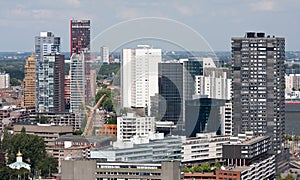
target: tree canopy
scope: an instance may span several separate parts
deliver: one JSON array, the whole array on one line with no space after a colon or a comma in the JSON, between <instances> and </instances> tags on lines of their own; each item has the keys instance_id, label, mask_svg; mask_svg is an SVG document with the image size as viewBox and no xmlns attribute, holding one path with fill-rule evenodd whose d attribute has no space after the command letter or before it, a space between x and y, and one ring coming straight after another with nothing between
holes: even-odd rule
<instances>
[{"instance_id":1,"label":"tree canopy","mask_svg":"<svg viewBox=\"0 0 300 180\"><path fill-rule=\"evenodd\" d=\"M106 96L102 102L100 106L101 107L102 107L106 110L110 112L115 111L112 100L111 94L111 90L107 89L102 89L104 90L99 90L96 95L95 98L95 103L97 103L100 98L105 94L106 94Z\"/></svg>"},{"instance_id":2,"label":"tree canopy","mask_svg":"<svg viewBox=\"0 0 300 180\"><path fill-rule=\"evenodd\" d=\"M4 136L2 142L2 149L6 151L7 153L8 158L8 162L9 164L15 162L16 158L16 154L17 154L19 150L23 155L23 161L31 165L31 172L40 171L42 176L46 176L49 174L49 170L53 173L57 173L57 169L58 161L52 157L51 157L46 153L44 140L42 138L35 135L27 134L25 129L23 126L21 133L15 135L11 137L7 134L7 131L4 132Z\"/></svg>"}]
</instances>

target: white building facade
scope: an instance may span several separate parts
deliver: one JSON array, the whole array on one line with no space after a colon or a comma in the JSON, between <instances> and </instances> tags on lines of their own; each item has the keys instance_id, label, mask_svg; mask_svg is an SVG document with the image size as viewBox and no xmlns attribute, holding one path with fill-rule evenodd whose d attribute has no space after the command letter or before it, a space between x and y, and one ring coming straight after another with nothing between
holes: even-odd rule
<instances>
[{"instance_id":1,"label":"white building facade","mask_svg":"<svg viewBox=\"0 0 300 180\"><path fill-rule=\"evenodd\" d=\"M102 46L100 50L101 52L101 59L104 65L105 64L109 64L110 63L109 60L109 48L104 46L103 47Z\"/></svg>"},{"instance_id":2,"label":"white building facade","mask_svg":"<svg viewBox=\"0 0 300 180\"><path fill-rule=\"evenodd\" d=\"M140 45L135 49L123 49L122 53L121 70L122 75L121 79L122 93L122 106L129 108L145 108L149 116L150 113L150 97L155 95L155 93L158 93L158 64L162 59L162 53L161 49L154 49L147 45Z\"/></svg>"},{"instance_id":3,"label":"white building facade","mask_svg":"<svg viewBox=\"0 0 300 180\"><path fill-rule=\"evenodd\" d=\"M216 136L212 134L206 133L208 134L197 134L198 137L188 138L187 138L183 141L182 150L182 162L184 163L200 161L217 160L223 159L222 158L222 145L226 143L228 143L230 138L227 136Z\"/></svg>"},{"instance_id":4,"label":"white building facade","mask_svg":"<svg viewBox=\"0 0 300 180\"><path fill-rule=\"evenodd\" d=\"M139 137L146 136L150 133L156 132L155 131L155 118L153 117L139 117L137 116L133 113L126 113L128 114L117 118L117 140L120 141L128 141L135 136L141 136Z\"/></svg>"},{"instance_id":5,"label":"white building facade","mask_svg":"<svg viewBox=\"0 0 300 180\"><path fill-rule=\"evenodd\" d=\"M0 73L0 89L7 88L11 87L10 86L10 75L7 73Z\"/></svg>"},{"instance_id":6,"label":"white building facade","mask_svg":"<svg viewBox=\"0 0 300 180\"><path fill-rule=\"evenodd\" d=\"M73 54L71 57L70 71L71 75L70 90L70 112L75 113L76 117L76 126L82 127L81 126L81 122L84 116L83 107L85 104L85 96L86 88L85 84L86 84L85 72L84 53L80 54Z\"/></svg>"}]
</instances>

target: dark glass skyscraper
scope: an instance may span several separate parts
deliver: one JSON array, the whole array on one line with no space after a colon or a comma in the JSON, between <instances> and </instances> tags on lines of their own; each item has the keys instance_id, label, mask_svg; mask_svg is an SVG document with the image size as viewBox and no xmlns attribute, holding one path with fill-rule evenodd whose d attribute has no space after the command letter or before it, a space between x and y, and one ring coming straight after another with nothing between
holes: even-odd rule
<instances>
[{"instance_id":1,"label":"dark glass skyscraper","mask_svg":"<svg viewBox=\"0 0 300 180\"><path fill-rule=\"evenodd\" d=\"M186 101L191 100L195 92L195 75L203 75L203 70L202 61L196 59L194 60L189 60L185 59L187 60L174 61L159 63L159 94L164 100L159 100L159 114L161 118L161 121L169 121L173 122L176 126L176 130L178 134L182 133L185 134L185 127Z\"/></svg>"},{"instance_id":2,"label":"dark glass skyscraper","mask_svg":"<svg viewBox=\"0 0 300 180\"><path fill-rule=\"evenodd\" d=\"M284 66L285 56L285 39L273 36L267 36L266 38L264 33L259 33L249 32L243 37L232 38L232 58L233 62L232 69L233 74L232 79L232 86L233 94L232 98L233 108L233 135L247 131L253 131L255 135L263 136L265 135L270 136L273 142L273 148L276 153L278 153L282 151L284 143L285 125L285 107L284 103L285 99L285 70Z\"/></svg>"}]
</instances>

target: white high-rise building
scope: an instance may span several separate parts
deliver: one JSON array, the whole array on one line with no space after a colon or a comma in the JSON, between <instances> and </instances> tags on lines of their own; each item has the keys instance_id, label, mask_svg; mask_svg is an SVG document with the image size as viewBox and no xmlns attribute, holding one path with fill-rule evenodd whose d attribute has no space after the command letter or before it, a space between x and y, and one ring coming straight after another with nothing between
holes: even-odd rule
<instances>
[{"instance_id":1,"label":"white high-rise building","mask_svg":"<svg viewBox=\"0 0 300 180\"><path fill-rule=\"evenodd\" d=\"M122 74L121 80L122 92L122 107L133 108L145 108L146 114L150 115L150 97L155 95L158 91L158 63L160 63L162 59L162 53L161 49L154 49L147 45L140 45L135 49L123 49L122 54L121 70Z\"/></svg>"},{"instance_id":2,"label":"white high-rise building","mask_svg":"<svg viewBox=\"0 0 300 180\"><path fill-rule=\"evenodd\" d=\"M70 70L71 74L70 91L70 112L72 112L76 114L76 124L77 122L80 128L81 126L81 121L84 116L83 109L84 104L85 106L85 82L84 53L80 54L73 54L71 58Z\"/></svg>"},{"instance_id":3,"label":"white high-rise building","mask_svg":"<svg viewBox=\"0 0 300 180\"><path fill-rule=\"evenodd\" d=\"M0 89L7 88L11 87L10 86L10 75L7 73L0 73Z\"/></svg>"},{"instance_id":4,"label":"white high-rise building","mask_svg":"<svg viewBox=\"0 0 300 180\"><path fill-rule=\"evenodd\" d=\"M102 47L101 48L101 59L104 64L109 64L109 48L104 46Z\"/></svg>"}]
</instances>

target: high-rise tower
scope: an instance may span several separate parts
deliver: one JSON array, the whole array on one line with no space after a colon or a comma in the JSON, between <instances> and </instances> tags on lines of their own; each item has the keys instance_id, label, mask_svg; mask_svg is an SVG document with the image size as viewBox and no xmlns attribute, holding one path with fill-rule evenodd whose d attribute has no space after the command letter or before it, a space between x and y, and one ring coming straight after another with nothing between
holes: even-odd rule
<instances>
[{"instance_id":1,"label":"high-rise tower","mask_svg":"<svg viewBox=\"0 0 300 180\"><path fill-rule=\"evenodd\" d=\"M122 54L121 72L122 74L121 80L122 92L122 106L129 108L145 108L146 114L150 115L150 108L151 104L150 101L150 97L155 95L155 93L158 93L158 63L161 62L162 56L161 49L154 49L147 45L139 45L137 49L123 49Z\"/></svg>"},{"instance_id":2,"label":"high-rise tower","mask_svg":"<svg viewBox=\"0 0 300 180\"><path fill-rule=\"evenodd\" d=\"M70 23L70 56L71 58L73 54L84 54L84 70L85 74L84 75L85 81L85 85L84 89L85 93L85 100L87 104L90 101L91 95L90 72L90 24L90 20L71 20Z\"/></svg>"},{"instance_id":3,"label":"high-rise tower","mask_svg":"<svg viewBox=\"0 0 300 180\"><path fill-rule=\"evenodd\" d=\"M30 108L35 108L36 100L36 71L35 58L34 56L30 56L27 60L25 65L25 69L24 88L24 106L29 109Z\"/></svg>"},{"instance_id":4,"label":"high-rise tower","mask_svg":"<svg viewBox=\"0 0 300 180\"><path fill-rule=\"evenodd\" d=\"M73 53L80 54L83 52L89 52L90 50L90 20L71 20L70 23L70 49L70 55L71 57Z\"/></svg>"},{"instance_id":5,"label":"high-rise tower","mask_svg":"<svg viewBox=\"0 0 300 180\"><path fill-rule=\"evenodd\" d=\"M60 55L59 53L48 53L50 54L45 54L43 57L43 69L39 69L38 78L39 83L38 90L39 91L37 99L38 99L38 111L41 112L64 112L65 108L64 103L64 55Z\"/></svg>"},{"instance_id":6,"label":"high-rise tower","mask_svg":"<svg viewBox=\"0 0 300 180\"><path fill-rule=\"evenodd\" d=\"M60 90L63 88L63 84L61 85L62 80L61 76L64 76L64 56L60 55L60 37L55 37L52 32L41 32L40 35L35 37L35 44L36 66L36 110L39 112L63 112L64 108L63 101L61 103L61 94Z\"/></svg>"},{"instance_id":7,"label":"high-rise tower","mask_svg":"<svg viewBox=\"0 0 300 180\"><path fill-rule=\"evenodd\" d=\"M233 73L232 78L232 86L233 94L232 98L233 108L233 135L247 131L253 131L255 135L261 136L266 135L272 137L274 152L279 153L282 149L284 144L285 124L285 107L284 103L285 80L284 74L285 74L284 62L285 58L285 39L273 36L267 36L266 38L264 33L259 33L249 32L243 37L232 38L232 58L233 62L232 69Z\"/></svg>"}]
</instances>

